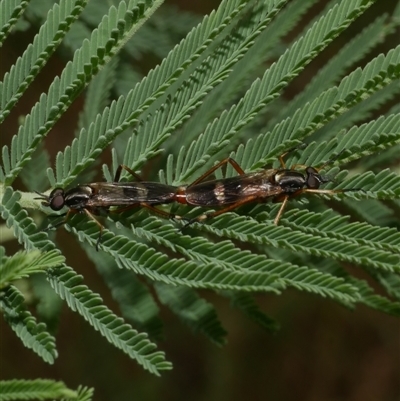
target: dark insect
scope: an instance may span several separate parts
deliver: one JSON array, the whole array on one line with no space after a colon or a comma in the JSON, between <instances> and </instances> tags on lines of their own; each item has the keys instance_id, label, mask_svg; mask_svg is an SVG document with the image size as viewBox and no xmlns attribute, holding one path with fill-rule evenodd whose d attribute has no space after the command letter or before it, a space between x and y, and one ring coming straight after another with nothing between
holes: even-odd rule
<instances>
[{"instance_id":1,"label":"dark insect","mask_svg":"<svg viewBox=\"0 0 400 401\"><path fill-rule=\"evenodd\" d=\"M123 212L130 209L138 207L144 207L166 218L179 218L179 216L172 215L153 206L163 204L174 202L177 188L173 186L158 183L141 181L139 176L126 166L120 165L117 170L114 181L110 183L104 182L99 182L79 185L66 191L61 188L56 188L51 192L49 196L37 192L42 200L43 206L49 207L54 211L60 211L65 205L70 209L63 216L65 217L62 221L47 228L55 228L63 224L67 221L71 214L80 213L85 213L100 227L100 234L95 248L98 249L101 239L103 227L100 223L94 216L99 215L103 212L110 212L110 207L117 207L111 212ZM118 182L123 168L138 180L137 182Z\"/></svg>"},{"instance_id":2,"label":"dark insect","mask_svg":"<svg viewBox=\"0 0 400 401\"><path fill-rule=\"evenodd\" d=\"M291 169L287 169L283 160L286 153L279 158L282 168L278 169L266 169L256 172L246 174L236 161L230 158L225 159L213 167L190 185L186 187L179 187L174 199L179 203L205 207L211 207L224 206L219 210L203 214L189 221L185 227L195 222L201 222L233 210L240 206L251 203L264 202L271 199L275 202L283 202L273 223L277 225L290 198L306 193L312 193L333 195L340 192L354 191L359 189L342 189L338 190L320 189L320 185L332 181L330 178L320 175L319 171L334 160L330 160L318 169L310 166L296 165ZM202 182L205 178L229 162L239 175L235 177ZM300 167L304 168L303 172L294 170Z\"/></svg>"}]
</instances>

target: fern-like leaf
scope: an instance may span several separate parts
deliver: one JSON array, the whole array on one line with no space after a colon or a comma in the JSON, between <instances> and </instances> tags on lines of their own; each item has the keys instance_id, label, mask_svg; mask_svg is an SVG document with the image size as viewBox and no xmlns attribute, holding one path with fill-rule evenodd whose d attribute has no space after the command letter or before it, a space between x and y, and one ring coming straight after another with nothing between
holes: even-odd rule
<instances>
[{"instance_id":1,"label":"fern-like leaf","mask_svg":"<svg viewBox=\"0 0 400 401\"><path fill-rule=\"evenodd\" d=\"M9 286L0 292L0 306L3 311L4 317L10 326L22 341L26 347L30 348L42 358L45 362L52 364L57 356L57 352L55 346L55 339L46 330L46 325L43 323L37 323L36 320L26 308L24 304L24 297L15 286Z\"/></svg>"},{"instance_id":2,"label":"fern-like leaf","mask_svg":"<svg viewBox=\"0 0 400 401\"><path fill-rule=\"evenodd\" d=\"M316 0L304 0L300 1L291 2L282 9L274 19L259 36L247 53L246 57L236 63L232 72L227 79L216 88L205 100L197 112L188 122L185 127L185 133L182 145L187 146L205 129L208 122L217 115L238 96L243 85L253 74L270 56L270 50L276 46L278 40L286 34L295 24L301 16Z\"/></svg>"},{"instance_id":3,"label":"fern-like leaf","mask_svg":"<svg viewBox=\"0 0 400 401\"><path fill-rule=\"evenodd\" d=\"M42 153L41 141L90 81L83 113L78 124L76 139L56 156L56 170L47 169L51 186L67 187L77 178L83 182L95 170L84 172L114 139L113 169L103 166L104 176L112 181L112 172L121 161L136 170L154 156L164 154L143 172L148 180L157 175L157 163L168 164L159 174L161 182L187 184L215 161L230 154L248 172L272 163L278 168L277 156L305 141L310 142L304 150L290 152L284 160L288 168L312 165L329 181L322 188L352 190L329 195L308 193L290 200L278 226L271 224L280 206L268 202L243 206L212 220L182 228L182 221L173 222L148 214L148 210L130 210L125 213L109 213L104 223L99 253L94 251L99 238L99 225L82 213L69 214L65 228L78 238L104 278L121 309L123 317L151 335L160 336L161 324L152 286L162 302L194 330L199 331L218 344L223 344L226 334L211 303L199 296L197 289L210 289L231 300L243 313L266 329L275 330L278 326L257 304L250 291L271 292L275 295L291 288L327 297L351 309L360 303L395 316L400 316L400 237L396 226L400 209L400 182L398 166L400 113L397 104L372 122L373 113L399 93L400 45L341 78L349 67L357 63L399 24L400 1L391 19L380 17L332 58L300 96L291 103L279 94L331 41L370 6L375 0L329 1L327 9L317 16L290 45L277 43L313 0L291 1L285 9L286 0L223 0L218 10L209 15L146 77L130 68L131 58L141 59L146 53L162 58L177 35L184 35L190 23L181 28L171 13L160 13L127 43L163 0L120 0L115 7L98 0L90 4L64 42L69 51L77 49L73 59L28 114L10 145L3 147L0 174L0 213L26 250L8 259L0 246L0 303L7 320L24 329L18 335L50 363L56 354L53 339L48 333L34 337L41 327L26 310L22 295L9 283L47 268L44 275L33 275L29 283L35 294L40 294L37 312L55 328L57 312L63 300L114 345L156 375L172 367L145 334L139 333L105 306L100 297L83 284L83 278L65 265L46 233L39 231L24 209L41 208L36 193L18 193L2 184L13 182L21 171L28 191L45 190L43 172L49 165L47 154ZM60 0L59 4L38 1L25 16L27 21L38 18L45 24L32 44L5 77L0 99L4 119L64 35L87 0ZM18 0L2 0L0 10L6 10L7 23L0 14L0 43L18 17ZM375 292L373 286L348 274L341 264L359 266L395 300ZM162 210L190 218L205 211L187 205L156 205ZM93 394L89 388L62 397L88 400ZM218 179L236 174L232 166L215 171ZM161 38L155 32L163 24L170 32ZM107 105L114 92L127 94ZM114 55L126 44L126 52L117 60ZM339 171L339 166L351 162L350 171ZM277 59L263 75L263 65ZM331 208L337 208L353 217L344 217ZM266 125L264 112L273 117ZM149 42L158 49L146 51Z\"/></svg>"},{"instance_id":4,"label":"fern-like leaf","mask_svg":"<svg viewBox=\"0 0 400 401\"><path fill-rule=\"evenodd\" d=\"M128 42L124 49L134 60L141 60L145 59L150 51L157 57L161 59L165 58L174 47L179 40L187 35L190 30L200 22L200 16L190 11L186 11L172 4L164 3L152 18L150 24L145 24L138 32L135 36L135 40Z\"/></svg>"},{"instance_id":5,"label":"fern-like leaf","mask_svg":"<svg viewBox=\"0 0 400 401\"><path fill-rule=\"evenodd\" d=\"M368 197L374 199L395 199L400 197L400 176L392 172L388 169L384 169L377 174L371 172L367 172L350 178L341 182L338 186L338 189L345 188L362 188L366 191L368 191Z\"/></svg>"},{"instance_id":6,"label":"fern-like leaf","mask_svg":"<svg viewBox=\"0 0 400 401\"><path fill-rule=\"evenodd\" d=\"M364 221L375 226L386 226L390 225L395 217L394 212L385 204L389 202L388 200L384 203L378 200L374 199L366 199L361 202L350 199L343 199L343 202L341 204L343 207L343 213L347 213L353 216L358 220Z\"/></svg>"},{"instance_id":7,"label":"fern-like leaf","mask_svg":"<svg viewBox=\"0 0 400 401\"><path fill-rule=\"evenodd\" d=\"M29 85L37 75L61 42L64 36L72 24L79 16L83 8L88 0L63 0L58 4L54 4L53 9L49 11L46 21L41 27L39 32L35 37L33 43L29 45L25 52L11 69L9 73L6 73L2 82L0 82L0 124L9 114L12 108L23 94Z\"/></svg>"},{"instance_id":8,"label":"fern-like leaf","mask_svg":"<svg viewBox=\"0 0 400 401\"><path fill-rule=\"evenodd\" d=\"M229 271L217 265L204 264L172 258L141 243L130 240L126 237L121 235L115 236L107 230L103 230L102 241L100 248L111 255L120 268L128 268L139 274L144 275L153 280L175 285L184 285L196 288L215 288L219 289L269 291L277 293L282 286L277 277L266 272L261 273L255 272L248 274L238 271ZM92 222L86 222L80 226L82 231L79 231L72 225L71 230L79 235L80 240L84 240L93 245L97 242L99 232L97 226ZM71 221L76 220L75 216Z\"/></svg>"},{"instance_id":9,"label":"fern-like leaf","mask_svg":"<svg viewBox=\"0 0 400 401\"><path fill-rule=\"evenodd\" d=\"M48 187L48 181L46 175L42 173L47 170L50 166L50 156L48 152L45 148L43 142L42 142L33 154L31 159L25 166L21 172L20 176L26 188L30 191L45 191Z\"/></svg>"},{"instance_id":10,"label":"fern-like leaf","mask_svg":"<svg viewBox=\"0 0 400 401\"><path fill-rule=\"evenodd\" d=\"M361 121L365 121L372 118L374 116L374 112L385 104L396 98L400 93L400 86L398 80L395 80L390 83L381 89L378 85L376 91L367 98L356 104L347 111L339 116L334 120L330 121L320 129L316 133L313 138L319 141L325 138L329 138L334 136L334 134L350 127L355 123Z\"/></svg>"},{"instance_id":11,"label":"fern-like leaf","mask_svg":"<svg viewBox=\"0 0 400 401\"><path fill-rule=\"evenodd\" d=\"M87 132L83 130L75 142L62 153L58 154L56 164L57 184L63 187L71 183L78 173L91 164L103 149L119 134L138 121L138 117L144 112L160 97L165 94L167 90L188 68L192 67L195 62L208 48L218 34L224 30L246 4L245 0L224 0L217 11L204 18L203 22L193 29L181 43L167 57L160 66L149 72L149 74L129 92L126 98L121 97L108 108L92 123Z\"/></svg>"},{"instance_id":12,"label":"fern-like leaf","mask_svg":"<svg viewBox=\"0 0 400 401\"><path fill-rule=\"evenodd\" d=\"M386 272L373 272L374 277L378 280L378 281L385 289L388 293L390 295L395 298L395 299L400 300L400 276L397 274Z\"/></svg>"},{"instance_id":13,"label":"fern-like leaf","mask_svg":"<svg viewBox=\"0 0 400 401\"><path fill-rule=\"evenodd\" d=\"M22 14L29 3L28 1L20 0L5 0L0 3L0 47L1 47L5 39L17 21L21 14Z\"/></svg>"},{"instance_id":14,"label":"fern-like leaf","mask_svg":"<svg viewBox=\"0 0 400 401\"><path fill-rule=\"evenodd\" d=\"M64 262L65 258L56 251L53 251L42 253L36 249L30 252L19 252L8 258L4 261L0 267L0 289L19 279L27 277L35 273L40 273L51 267L55 267L60 265Z\"/></svg>"},{"instance_id":15,"label":"fern-like leaf","mask_svg":"<svg viewBox=\"0 0 400 401\"><path fill-rule=\"evenodd\" d=\"M77 390L77 396L73 398L63 399L63 401L92 401L93 399L94 389L81 386L79 386Z\"/></svg>"},{"instance_id":16,"label":"fern-like leaf","mask_svg":"<svg viewBox=\"0 0 400 401\"><path fill-rule=\"evenodd\" d=\"M306 233L303 227L297 227L297 231L287 228L283 224L277 227L272 224L261 224L253 220L249 220L244 217L237 217L233 215L225 215L217 219L210 225L205 225L200 227L201 230L212 232L213 234L256 244L261 244L279 248L301 252L322 257L326 257L372 267L389 271L399 271L400 262L399 255L385 250L378 250L352 242L332 238L320 237L315 234L311 235ZM229 218L229 224L226 223Z\"/></svg>"},{"instance_id":17,"label":"fern-like leaf","mask_svg":"<svg viewBox=\"0 0 400 401\"><path fill-rule=\"evenodd\" d=\"M25 249L29 250L34 249L39 249L42 251L49 251L53 249L53 244L48 240L47 235L43 232L39 232L34 222L28 215L25 209L22 208L19 202L22 196L17 192L14 192L9 186L5 190L0 184L0 195L1 199L0 208L1 217L6 221L7 226L13 229L14 235L20 243L24 244Z\"/></svg>"},{"instance_id":18,"label":"fern-like leaf","mask_svg":"<svg viewBox=\"0 0 400 401\"><path fill-rule=\"evenodd\" d=\"M358 69L342 80L338 88L334 87L324 92L313 101L297 111L293 117L287 119L276 125L272 131L258 136L256 140L250 140L242 151L243 159L237 161L245 168L259 168L269 163L287 147L292 145L294 140L301 141L329 121L336 115L340 114L365 98L368 94L380 89L400 76L400 46L389 52L387 56L381 55L376 58L367 65L364 70Z\"/></svg>"},{"instance_id":19,"label":"fern-like leaf","mask_svg":"<svg viewBox=\"0 0 400 401\"><path fill-rule=\"evenodd\" d=\"M315 234L324 235L328 238L335 238L360 244L364 244L371 248L387 250L395 254L400 252L400 234L395 228L380 227L358 222L350 223L348 217L338 215L330 210L320 213L313 213L302 210L295 210L287 212L284 218L284 225L294 229L300 227L306 232L310 234Z\"/></svg>"},{"instance_id":20,"label":"fern-like leaf","mask_svg":"<svg viewBox=\"0 0 400 401\"><path fill-rule=\"evenodd\" d=\"M257 8L244 14L241 21L231 27L231 34L226 37L223 43L210 56L206 58L194 72L184 81L182 86L176 92L173 98L152 118L148 118L146 122L139 127L138 131L132 138L131 142L127 148L123 160L123 164L131 166L133 169L137 169L143 161L154 155L157 148L178 128L186 121L202 101L208 92L223 81L230 73L234 64L241 59L261 33L287 0L274 0L261 8ZM250 19L248 14L250 12Z\"/></svg>"},{"instance_id":21,"label":"fern-like leaf","mask_svg":"<svg viewBox=\"0 0 400 401\"><path fill-rule=\"evenodd\" d=\"M112 88L115 82L116 69L118 65L118 58L114 57L99 73L91 82L88 87L87 93L85 97L85 102L84 107L79 116L78 127L78 131L83 128L87 129L92 121L94 121L96 117L108 104Z\"/></svg>"},{"instance_id":22,"label":"fern-like leaf","mask_svg":"<svg viewBox=\"0 0 400 401\"><path fill-rule=\"evenodd\" d=\"M327 64L323 68L319 70L317 74L310 83L290 104L287 108L274 119L272 121L282 120L294 114L298 108L300 108L309 101L311 101L321 93L335 83L349 67L353 65L364 57L366 53L380 42L384 40L386 34L390 32L386 24L387 16L384 15L378 18L344 46L340 50L338 54L331 58ZM272 127L271 122L268 127Z\"/></svg>"},{"instance_id":23,"label":"fern-like leaf","mask_svg":"<svg viewBox=\"0 0 400 401\"><path fill-rule=\"evenodd\" d=\"M222 294L230 298L233 306L241 310L245 315L265 329L273 333L277 331L280 327L279 323L261 311L254 299L250 294L242 292L223 292Z\"/></svg>"},{"instance_id":24,"label":"fern-like leaf","mask_svg":"<svg viewBox=\"0 0 400 401\"><path fill-rule=\"evenodd\" d=\"M36 379L34 380L6 380L0 381L0 401L25 400L36 400L59 399L63 397L67 397L76 400L78 393L66 387L64 383L59 381L44 379Z\"/></svg>"},{"instance_id":25,"label":"fern-like leaf","mask_svg":"<svg viewBox=\"0 0 400 401\"><path fill-rule=\"evenodd\" d=\"M164 353L159 351L155 351L156 345L148 340L147 334L143 333L139 333L123 321L123 319L113 314L107 307L103 305L100 296L89 290L86 286L82 284L82 277L76 274L71 268L66 266L49 272L48 277L50 283L54 289L68 304L71 309L77 311L97 330L111 343L134 359L146 369L154 374L159 375L160 371L171 369L171 364L165 360Z\"/></svg>"},{"instance_id":26,"label":"fern-like leaf","mask_svg":"<svg viewBox=\"0 0 400 401\"><path fill-rule=\"evenodd\" d=\"M350 2L342 2L332 9L327 15L322 18L274 64L265 73L262 79L255 81L238 104L232 107L219 118L210 123L198 140L194 141L189 149L184 152L184 161L176 166L176 173L175 184L180 184L187 181L210 157L225 146L234 134L238 132L241 127L250 122L265 105L277 96L290 80L297 76L304 66L312 60L321 49L325 47L360 14L374 2L358 0ZM255 153L259 155L259 148Z\"/></svg>"},{"instance_id":27,"label":"fern-like leaf","mask_svg":"<svg viewBox=\"0 0 400 401\"><path fill-rule=\"evenodd\" d=\"M32 294L35 301L36 310L38 318L45 323L50 333L56 333L60 322L60 316L64 302L51 287L45 275L36 275L31 277L30 283L32 290Z\"/></svg>"},{"instance_id":28,"label":"fern-like leaf","mask_svg":"<svg viewBox=\"0 0 400 401\"><path fill-rule=\"evenodd\" d=\"M383 296L376 294L372 288L364 281L352 278L350 281L359 288L361 296L361 302L368 306L372 308L394 316L400 317L400 302L394 302Z\"/></svg>"},{"instance_id":29,"label":"fern-like leaf","mask_svg":"<svg viewBox=\"0 0 400 401\"><path fill-rule=\"evenodd\" d=\"M114 260L107 255L100 254L91 247L85 245L84 248L92 261L94 262L97 269L103 277L105 282L110 289L113 297L117 302L124 318L133 323L138 328L148 333L151 337L156 338L161 337L162 329L162 322L159 316L159 309L148 287L137 278L133 272L119 269Z\"/></svg>"},{"instance_id":30,"label":"fern-like leaf","mask_svg":"<svg viewBox=\"0 0 400 401\"><path fill-rule=\"evenodd\" d=\"M130 241L125 237L112 235L109 231L104 230L102 238L101 248L111 254L119 266L131 269L140 274L144 274L153 280L156 280L172 284L183 284L200 288L213 288L214 284L217 288L224 289L239 289L267 291L277 292L282 287L282 283L276 280L276 276L268 274L267 269L260 276L256 275L250 275L246 278L245 272L231 272L219 266L213 266L205 267L200 264L189 263L181 259L171 259L160 253L155 251L141 243L137 243ZM83 218L75 217L71 219L72 227L72 231L78 234L79 238L88 242L93 245L97 242L99 232L98 227L91 222L80 224L81 231L76 231L74 221L79 221L82 223ZM253 283L257 283L255 287Z\"/></svg>"},{"instance_id":31,"label":"fern-like leaf","mask_svg":"<svg viewBox=\"0 0 400 401\"><path fill-rule=\"evenodd\" d=\"M132 230L136 236L144 240L148 240L166 247L174 252L178 252L195 261L210 265L218 265L227 272L236 271L246 274L250 271L263 273L279 277L279 285L287 286L340 300L344 299L348 302L353 302L359 297L351 286L345 284L342 280L316 270L280 261L268 259L263 255L254 254L234 246L231 241L225 241L213 243L201 237L177 236L176 228L162 223L153 216L143 220L139 217L128 221L134 222L135 226Z\"/></svg>"},{"instance_id":32,"label":"fern-like leaf","mask_svg":"<svg viewBox=\"0 0 400 401\"><path fill-rule=\"evenodd\" d=\"M140 26L159 5L163 0L155 0L148 3L141 3L137 6L133 1L129 3L129 9L124 0L120 2L118 8L110 7L109 15L104 18L97 29L92 32L90 41L85 41L80 49L75 52L73 61L66 66L60 78L56 77L50 87L47 95L43 94L38 102L32 109L31 113L26 117L25 124L20 127L18 134L13 136L10 153L7 146L3 146L3 169L0 169L0 181L11 183L28 160L42 138L51 128L84 88L89 81L110 58L118 52L126 41ZM75 152L74 157L79 156ZM96 151L96 156L100 152Z\"/></svg>"},{"instance_id":33,"label":"fern-like leaf","mask_svg":"<svg viewBox=\"0 0 400 401\"><path fill-rule=\"evenodd\" d=\"M324 272L330 272L330 273L343 278L357 288L360 295L359 302L372 308L398 317L400 316L400 302L394 302L383 296L376 294L373 288L365 280L361 280L351 276L345 269L336 262L331 260L324 264L322 268ZM381 275L376 269L366 268L366 271L374 277L385 275L392 275L394 274L383 272ZM396 275L397 279L400 276Z\"/></svg>"},{"instance_id":34,"label":"fern-like leaf","mask_svg":"<svg viewBox=\"0 0 400 401\"><path fill-rule=\"evenodd\" d=\"M162 303L170 307L173 312L194 331L199 331L206 335L210 340L219 345L223 345L226 341L225 338L227 333L220 323L214 307L210 303L203 299L192 289L182 286L173 287L162 283L156 283L155 288L159 298Z\"/></svg>"},{"instance_id":35,"label":"fern-like leaf","mask_svg":"<svg viewBox=\"0 0 400 401\"><path fill-rule=\"evenodd\" d=\"M77 310L116 347L121 349L153 373L158 374L159 370L169 369L170 365L164 361L163 352L153 352L155 345L149 342L144 334L140 334L133 330L119 318L111 313L101 302L101 298L94 294L83 285L79 285L81 278L75 275L72 270L65 266L55 269L48 270L48 278L52 286L61 297L66 300L69 305L73 310ZM12 194L11 189L7 189L3 197L2 214L8 224L13 225L14 229L27 248L52 249L53 246L44 233L38 233L31 219L27 216L26 211L22 209L17 202L18 193Z\"/></svg>"}]
</instances>

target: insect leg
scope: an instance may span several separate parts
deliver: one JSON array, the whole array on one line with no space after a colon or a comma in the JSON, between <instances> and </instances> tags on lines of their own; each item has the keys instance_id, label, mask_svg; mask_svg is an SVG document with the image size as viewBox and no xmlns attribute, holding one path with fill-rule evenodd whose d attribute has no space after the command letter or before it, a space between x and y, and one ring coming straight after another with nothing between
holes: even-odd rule
<instances>
[{"instance_id":1,"label":"insect leg","mask_svg":"<svg viewBox=\"0 0 400 401\"><path fill-rule=\"evenodd\" d=\"M274 220L274 225L278 225L280 219L287 204L289 197L287 194L283 199L282 203L277 215Z\"/></svg>"},{"instance_id":2,"label":"insect leg","mask_svg":"<svg viewBox=\"0 0 400 401\"><path fill-rule=\"evenodd\" d=\"M306 144L302 143L301 144L292 148L291 148L285 152L281 155L279 156L279 160L282 168L285 169L286 169L286 164L284 160L283 159L286 155L292 152L303 148L306 147Z\"/></svg>"},{"instance_id":3,"label":"insect leg","mask_svg":"<svg viewBox=\"0 0 400 401\"><path fill-rule=\"evenodd\" d=\"M297 196L303 193L317 193L321 194L334 195L334 194L344 192L344 190L340 190L318 189L313 189L305 188L293 194L292 196Z\"/></svg>"},{"instance_id":4,"label":"insect leg","mask_svg":"<svg viewBox=\"0 0 400 401\"><path fill-rule=\"evenodd\" d=\"M361 188L348 188L332 190L326 189L327 190L321 189L311 189L305 188L298 192L300 193L298 194L306 192L311 193L316 193L332 195L340 193L349 192L360 191L365 193L368 192ZM293 196L297 196L298 195L297 191Z\"/></svg>"},{"instance_id":5,"label":"insect leg","mask_svg":"<svg viewBox=\"0 0 400 401\"><path fill-rule=\"evenodd\" d=\"M127 166L122 164L120 165L119 165L116 171L114 182L119 182L121 174L121 173L123 169L127 171L134 177L139 181L142 181L142 178L131 169Z\"/></svg>"},{"instance_id":6,"label":"insect leg","mask_svg":"<svg viewBox=\"0 0 400 401\"><path fill-rule=\"evenodd\" d=\"M181 216L166 212L144 202L140 203L137 203L124 207L112 210L111 212L114 213L121 213L129 210L136 207L141 207L145 208L149 210L153 213L161 216L167 219L175 219L180 220L185 219Z\"/></svg>"},{"instance_id":7,"label":"insect leg","mask_svg":"<svg viewBox=\"0 0 400 401\"><path fill-rule=\"evenodd\" d=\"M118 208L116 209L110 210L110 213L122 213L129 210L140 206L140 203L136 203L123 207Z\"/></svg>"},{"instance_id":8,"label":"insect leg","mask_svg":"<svg viewBox=\"0 0 400 401\"><path fill-rule=\"evenodd\" d=\"M320 171L328 165L334 163L340 156L345 150L346 149L342 149L338 154L333 157L329 159L322 165L318 168L315 169L319 172Z\"/></svg>"},{"instance_id":9,"label":"insect leg","mask_svg":"<svg viewBox=\"0 0 400 401\"><path fill-rule=\"evenodd\" d=\"M332 158L328 160L323 164L319 167L314 169L318 172L325 168L326 166L335 162L345 150L344 148L342 151L341 151L336 155ZM305 168L309 167L309 166L302 164L296 164L291 167L291 170L293 170L301 168Z\"/></svg>"},{"instance_id":10,"label":"insect leg","mask_svg":"<svg viewBox=\"0 0 400 401\"><path fill-rule=\"evenodd\" d=\"M326 161L324 164L317 168L314 169L318 172L325 168L326 166L335 162L340 156L344 151L344 149L341 151L336 155L332 158ZM292 166L291 169L292 170L303 168L304 169L308 167L307 165L301 164L296 164Z\"/></svg>"},{"instance_id":11,"label":"insect leg","mask_svg":"<svg viewBox=\"0 0 400 401\"><path fill-rule=\"evenodd\" d=\"M99 251L99 246L101 242L102 234L102 232L104 228L103 226L94 216L88 209L84 208L83 210L88 216L90 218L97 224L100 230L99 236L97 241L96 244L96 251Z\"/></svg>"},{"instance_id":12,"label":"insect leg","mask_svg":"<svg viewBox=\"0 0 400 401\"><path fill-rule=\"evenodd\" d=\"M201 176L188 186L187 188L189 188L201 182L219 168L229 163L236 171L239 175L244 175L245 173L244 171L237 162L233 159L229 157L221 161L207 171Z\"/></svg>"},{"instance_id":13,"label":"insect leg","mask_svg":"<svg viewBox=\"0 0 400 401\"><path fill-rule=\"evenodd\" d=\"M274 224L277 225L281 217L289 199L300 195L304 193L317 193L324 194L333 195L337 193L344 192L341 190L333 190L315 189L303 188L291 194L279 195L274 198L274 202L278 202L282 201L282 203L277 215L274 220Z\"/></svg>"},{"instance_id":14,"label":"insect leg","mask_svg":"<svg viewBox=\"0 0 400 401\"><path fill-rule=\"evenodd\" d=\"M166 212L155 207L146 203L140 203L140 206L146 208L155 214L157 214L167 219L173 219L182 220L185 218L184 217L167 212Z\"/></svg>"},{"instance_id":15,"label":"insect leg","mask_svg":"<svg viewBox=\"0 0 400 401\"><path fill-rule=\"evenodd\" d=\"M348 192L353 191L361 191L366 192L362 189L356 188L331 190L329 189L317 189L303 188L289 195L285 195L283 198L279 196L274 199L275 202L278 202L282 200L282 204L277 215L274 220L274 224L277 225L283 213L283 211L289 199L290 198L298 196L304 193L314 193L319 194L334 195L340 193Z\"/></svg>"},{"instance_id":16,"label":"insect leg","mask_svg":"<svg viewBox=\"0 0 400 401\"><path fill-rule=\"evenodd\" d=\"M282 168L285 169L286 169L286 164L284 160L283 159L290 151L290 150L286 152L279 156L279 160Z\"/></svg>"},{"instance_id":17,"label":"insect leg","mask_svg":"<svg viewBox=\"0 0 400 401\"><path fill-rule=\"evenodd\" d=\"M67 211L66 213L60 214L49 214L47 217L47 218L52 219L54 219L60 217L66 217L67 215Z\"/></svg>"},{"instance_id":18,"label":"insect leg","mask_svg":"<svg viewBox=\"0 0 400 401\"><path fill-rule=\"evenodd\" d=\"M259 198L256 196L249 196L245 198L220 210L208 213L205 213L195 218L189 220L189 222L182 227L181 231L195 222L202 222L209 219L213 218L217 216L235 209L243 205L253 202L254 202Z\"/></svg>"},{"instance_id":19,"label":"insect leg","mask_svg":"<svg viewBox=\"0 0 400 401\"><path fill-rule=\"evenodd\" d=\"M76 213L76 212L70 209L69 211L65 213L60 215L55 215L55 214L47 216L50 218L62 217L66 217L64 219L57 223L49 225L49 226L41 230L42 231L48 231L52 229L54 229L66 223L69 218L70 214Z\"/></svg>"}]
</instances>

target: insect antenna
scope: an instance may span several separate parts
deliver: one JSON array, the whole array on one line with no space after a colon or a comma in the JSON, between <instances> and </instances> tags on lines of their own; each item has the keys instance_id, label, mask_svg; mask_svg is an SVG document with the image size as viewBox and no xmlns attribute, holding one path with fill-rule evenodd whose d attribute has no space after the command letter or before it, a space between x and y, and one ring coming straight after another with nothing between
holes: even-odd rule
<instances>
[{"instance_id":1,"label":"insect antenna","mask_svg":"<svg viewBox=\"0 0 400 401\"><path fill-rule=\"evenodd\" d=\"M66 215L67 217L68 212L60 215L51 214L53 215L49 215L46 217L53 219L60 217L64 217L65 218L56 223L48 225L48 226L39 230L41 232L46 232L57 228L66 223L67 219Z\"/></svg>"},{"instance_id":2,"label":"insect antenna","mask_svg":"<svg viewBox=\"0 0 400 401\"><path fill-rule=\"evenodd\" d=\"M48 198L48 196L44 194L37 191L33 191L38 195L40 196L36 198L33 199L42 200L47 200Z\"/></svg>"},{"instance_id":3,"label":"insect antenna","mask_svg":"<svg viewBox=\"0 0 400 401\"><path fill-rule=\"evenodd\" d=\"M320 167L316 169L318 172L325 168L326 166L335 162L345 151L345 149L342 149L338 154L333 157L329 159L322 165ZM344 188L342 189L338 189L337 192L342 193L340 192L345 192L360 191L364 193L368 192L365 189L361 188ZM338 183L338 181L333 177L328 175L326 176L321 176L322 182L325 183L329 182Z\"/></svg>"},{"instance_id":4,"label":"insect antenna","mask_svg":"<svg viewBox=\"0 0 400 401\"><path fill-rule=\"evenodd\" d=\"M37 191L34 191L35 193L39 195L39 197L35 197L34 200L43 200L42 205L47 207L48 205L49 207L49 197L46 195Z\"/></svg>"}]
</instances>

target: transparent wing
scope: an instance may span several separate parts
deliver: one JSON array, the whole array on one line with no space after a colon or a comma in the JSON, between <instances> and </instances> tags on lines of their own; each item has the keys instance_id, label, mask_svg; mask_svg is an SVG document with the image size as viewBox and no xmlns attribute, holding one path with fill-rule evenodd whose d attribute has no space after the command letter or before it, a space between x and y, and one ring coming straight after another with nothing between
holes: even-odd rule
<instances>
[{"instance_id":1,"label":"transparent wing","mask_svg":"<svg viewBox=\"0 0 400 401\"><path fill-rule=\"evenodd\" d=\"M154 205L173 202L176 191L176 187L154 182L124 182L120 183L95 183L89 184L94 193L88 204L89 207L103 207L128 205L142 202Z\"/></svg>"}]
</instances>

